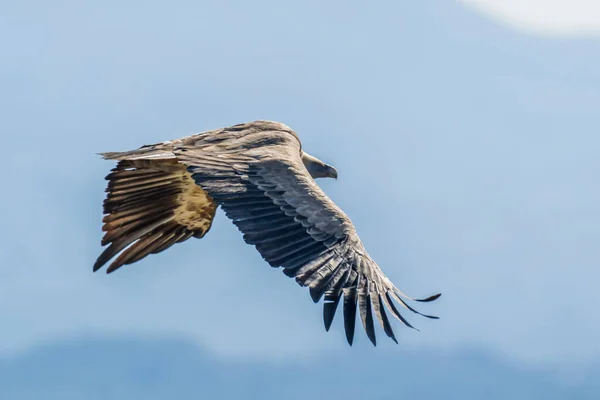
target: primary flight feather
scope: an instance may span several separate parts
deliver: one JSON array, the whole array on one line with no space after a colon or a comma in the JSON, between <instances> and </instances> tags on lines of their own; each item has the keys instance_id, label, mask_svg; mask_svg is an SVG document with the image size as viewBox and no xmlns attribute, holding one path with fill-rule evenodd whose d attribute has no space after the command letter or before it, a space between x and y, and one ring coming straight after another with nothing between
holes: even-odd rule
<instances>
[{"instance_id":1,"label":"primary flight feather","mask_svg":"<svg viewBox=\"0 0 600 400\"><path fill-rule=\"evenodd\" d=\"M412 327L400 313L394 302L411 311L429 318L438 318L418 313L406 300L428 302L439 298L439 294L423 299L409 298L397 289L367 253L350 219L323 192L313 179L329 177L338 178L335 169L303 151L301 143L295 132L284 124L270 121L256 121L205 132L176 140L145 146L133 151L102 154L105 159L118 160L117 165L106 178L108 183L104 209L102 246L108 245L94 265L95 272L116 256L107 269L108 273L191 238L201 238L210 230L217 207L221 208L243 234L245 242L254 246L272 267L282 267L285 274L308 288L314 302L324 299L323 317L326 330L330 328L339 303L342 299L345 332L349 345L353 343L357 308L368 338L376 345L373 312L387 336L397 342L385 309L406 325Z\"/></svg>"}]
</instances>

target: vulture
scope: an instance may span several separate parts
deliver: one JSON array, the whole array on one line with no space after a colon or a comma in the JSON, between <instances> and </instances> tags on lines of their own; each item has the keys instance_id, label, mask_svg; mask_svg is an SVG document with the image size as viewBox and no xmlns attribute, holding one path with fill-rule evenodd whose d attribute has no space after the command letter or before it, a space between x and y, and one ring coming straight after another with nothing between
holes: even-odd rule
<instances>
[{"instance_id":1,"label":"vulture","mask_svg":"<svg viewBox=\"0 0 600 400\"><path fill-rule=\"evenodd\" d=\"M400 312L399 307L429 318L438 318L415 311L408 301L429 302L438 298L441 293L422 299L409 298L387 278L374 260L369 256L350 219L322 190L314 180L318 178L338 178L336 169L305 152L296 133L283 123L270 121L255 121L200 133L174 140L145 146L133 151L100 153L106 160L114 160L118 163L105 178L108 182L104 207L102 246L107 246L92 267L95 272L111 260L107 273L167 249L190 238L202 239L210 230L218 206L237 227L247 244L253 245L270 266L280 268L301 286L307 287L315 304L323 298L323 318L326 331L330 329L338 305L342 300L345 335L349 345L353 344L357 309L368 338L376 345L373 313L386 335L398 344L386 310L408 327L413 328Z\"/></svg>"}]
</instances>

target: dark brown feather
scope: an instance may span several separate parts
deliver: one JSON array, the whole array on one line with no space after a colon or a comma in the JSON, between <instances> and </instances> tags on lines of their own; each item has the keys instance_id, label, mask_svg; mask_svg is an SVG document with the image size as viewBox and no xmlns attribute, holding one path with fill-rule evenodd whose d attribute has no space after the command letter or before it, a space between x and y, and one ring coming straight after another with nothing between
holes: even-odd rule
<instances>
[{"instance_id":1,"label":"dark brown feather","mask_svg":"<svg viewBox=\"0 0 600 400\"><path fill-rule=\"evenodd\" d=\"M183 242L193 236L197 238L203 237L211 227L217 206L206 192L196 185L185 167L172 158L165 159L139 160L120 159L117 165L107 177L107 196L104 202L104 215L102 229L106 232L102 240L102 245L109 245L98 258L94 266L94 272L118 254L120 255L107 267L107 273L113 272L122 266L136 262L151 254L155 254L165 250L174 244ZM127 154L126 157L135 157L135 154ZM114 153L118 160L121 155Z\"/></svg>"}]
</instances>

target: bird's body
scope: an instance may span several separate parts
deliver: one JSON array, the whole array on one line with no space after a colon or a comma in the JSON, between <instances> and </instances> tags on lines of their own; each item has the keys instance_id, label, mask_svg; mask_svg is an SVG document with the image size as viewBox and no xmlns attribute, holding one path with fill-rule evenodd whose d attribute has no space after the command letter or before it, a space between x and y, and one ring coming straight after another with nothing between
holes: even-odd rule
<instances>
[{"instance_id":1,"label":"bird's body","mask_svg":"<svg viewBox=\"0 0 600 400\"><path fill-rule=\"evenodd\" d=\"M245 242L254 246L271 266L283 268L285 274L296 279L301 286L308 286L315 303L324 297L324 326L329 329L339 302L343 297L344 321L348 342L352 345L357 305L368 337L376 344L371 305L387 336L396 340L385 311L386 307L396 317L409 326L394 304L394 300L412 311L417 312L405 302L406 297L393 285L367 253L350 220L328 197L315 182L314 178L337 177L337 171L332 167L305 153L295 132L284 124L268 121L255 121L226 128L201 133L180 139L142 147L134 151L102 154L107 159L118 160L118 164L107 177L108 185L104 208L103 245L109 245L96 261L94 272L121 252L108 268L107 273L139 260L150 254L157 253L192 237L201 238L210 230L217 207L221 207L242 233ZM418 301L433 301L437 296Z\"/></svg>"}]
</instances>

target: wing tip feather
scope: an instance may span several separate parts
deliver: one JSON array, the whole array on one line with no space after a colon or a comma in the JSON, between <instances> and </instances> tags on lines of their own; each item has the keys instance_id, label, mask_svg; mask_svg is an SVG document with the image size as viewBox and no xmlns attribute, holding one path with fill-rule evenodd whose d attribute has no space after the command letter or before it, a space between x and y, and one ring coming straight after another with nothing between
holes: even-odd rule
<instances>
[{"instance_id":1,"label":"wing tip feather","mask_svg":"<svg viewBox=\"0 0 600 400\"><path fill-rule=\"evenodd\" d=\"M428 297L424 299L414 299L414 301L421 302L431 302L437 300L440 296L441 298L442 293L439 293Z\"/></svg>"},{"instance_id":2,"label":"wing tip feather","mask_svg":"<svg viewBox=\"0 0 600 400\"><path fill-rule=\"evenodd\" d=\"M310 296L314 303L318 303L321 298L323 294L323 291L319 290L316 288L314 288L310 287L309 290Z\"/></svg>"}]
</instances>

